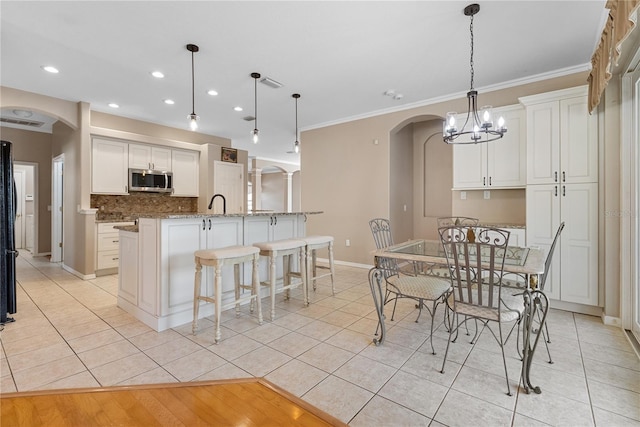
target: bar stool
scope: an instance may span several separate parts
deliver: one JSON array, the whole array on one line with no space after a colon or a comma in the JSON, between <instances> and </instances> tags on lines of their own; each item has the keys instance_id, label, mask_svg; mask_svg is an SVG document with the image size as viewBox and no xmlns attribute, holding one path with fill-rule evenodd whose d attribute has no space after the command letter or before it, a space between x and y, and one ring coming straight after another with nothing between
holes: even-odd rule
<instances>
[{"instance_id":1,"label":"bar stool","mask_svg":"<svg viewBox=\"0 0 640 427\"><path fill-rule=\"evenodd\" d=\"M304 241L295 239L283 239L274 241L253 243L253 245L258 249L261 256L269 257L269 280L261 283L262 284L270 287L271 307L271 320L275 320L275 297L276 291L286 291L286 298L288 299L290 289L303 285L303 291L304 305L308 306L308 298L305 262L305 252L306 244ZM282 287L277 288L276 262L279 255L283 257L283 272ZM291 256L298 254L300 262L300 272L291 272ZM301 280L291 283L291 277L296 277Z\"/></svg>"},{"instance_id":2,"label":"bar stool","mask_svg":"<svg viewBox=\"0 0 640 427\"><path fill-rule=\"evenodd\" d=\"M310 236L299 238L306 242L306 258L307 280L309 284L313 280L313 290L316 291L316 280L325 277L330 276L331 278L332 294L335 295L334 279L335 275L333 252L333 246L334 238L331 236ZM328 254L329 266L318 266L316 263L316 250L328 248ZM319 275L317 273L317 269L322 269L329 270L329 272Z\"/></svg>"},{"instance_id":3,"label":"bar stool","mask_svg":"<svg viewBox=\"0 0 640 427\"><path fill-rule=\"evenodd\" d=\"M258 320L259 325L263 322L262 315L258 271L259 249L252 246L231 246L217 249L195 251L195 264L194 301L192 332L196 334L198 327L198 320L199 302L203 301L215 304L215 344L221 339L220 325L221 311L235 305L237 316L239 312L239 307L241 302L249 301L251 305L251 311L253 311L253 300L256 300ZM222 305L222 268L227 265L234 265L235 289L235 301ZM201 295L201 274L202 266L210 266L215 268L214 291L214 296ZM240 264L252 261L252 285L240 284ZM240 297L240 289L251 289L251 295Z\"/></svg>"}]
</instances>

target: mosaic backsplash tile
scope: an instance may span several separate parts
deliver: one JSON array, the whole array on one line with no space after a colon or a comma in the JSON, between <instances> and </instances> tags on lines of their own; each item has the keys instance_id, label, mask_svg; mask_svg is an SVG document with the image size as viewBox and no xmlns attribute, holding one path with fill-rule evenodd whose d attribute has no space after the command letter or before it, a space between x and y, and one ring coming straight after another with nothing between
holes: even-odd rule
<instances>
[{"instance_id":1,"label":"mosaic backsplash tile","mask_svg":"<svg viewBox=\"0 0 640 427\"><path fill-rule=\"evenodd\" d=\"M140 214L161 213L196 213L198 198L192 197L173 197L169 195L161 193L154 193L134 192L127 196L111 195L103 195L91 194L91 208L99 209L96 215L96 220L114 220L123 218L134 219Z\"/></svg>"}]
</instances>

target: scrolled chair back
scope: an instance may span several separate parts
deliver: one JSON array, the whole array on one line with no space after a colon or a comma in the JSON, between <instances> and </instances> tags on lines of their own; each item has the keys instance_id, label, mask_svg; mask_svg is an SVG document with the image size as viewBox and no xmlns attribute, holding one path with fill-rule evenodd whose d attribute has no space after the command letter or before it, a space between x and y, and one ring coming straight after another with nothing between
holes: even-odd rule
<instances>
[{"instance_id":1,"label":"scrolled chair back","mask_svg":"<svg viewBox=\"0 0 640 427\"><path fill-rule=\"evenodd\" d=\"M497 311L494 314L499 316L502 280L504 264L510 232L497 228L474 226L450 226L439 228L439 233L451 275L454 299L454 304L463 304L471 306L478 306Z\"/></svg>"}]
</instances>

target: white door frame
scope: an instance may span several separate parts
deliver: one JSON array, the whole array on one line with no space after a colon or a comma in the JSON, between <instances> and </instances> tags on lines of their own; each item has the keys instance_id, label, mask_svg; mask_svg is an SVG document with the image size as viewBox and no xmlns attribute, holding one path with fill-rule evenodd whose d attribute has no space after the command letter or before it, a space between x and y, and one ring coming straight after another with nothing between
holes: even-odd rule
<instances>
[{"instance_id":1,"label":"white door frame","mask_svg":"<svg viewBox=\"0 0 640 427\"><path fill-rule=\"evenodd\" d=\"M621 273L620 277L621 295L621 317L623 329L631 330L640 342L640 263L638 259L640 255L640 195L640 151L637 146L640 142L640 75L640 49L632 62L635 66L635 71L626 73L622 78L621 127L621 209L620 213L621 225Z\"/></svg>"},{"instance_id":2,"label":"white door frame","mask_svg":"<svg viewBox=\"0 0 640 427\"><path fill-rule=\"evenodd\" d=\"M14 179L16 191L16 209L15 232L15 237L16 249L25 249L26 232L25 223L26 219L25 210L25 196L26 192L25 188L26 184L26 172L21 169L19 170L14 170Z\"/></svg>"},{"instance_id":3,"label":"white door frame","mask_svg":"<svg viewBox=\"0 0 640 427\"><path fill-rule=\"evenodd\" d=\"M63 243L63 225L64 211L62 210L63 202L63 181L64 153L53 158L52 163L52 192L51 201L52 199L51 212L52 223L51 230L51 262L62 262L64 259L62 243Z\"/></svg>"}]
</instances>

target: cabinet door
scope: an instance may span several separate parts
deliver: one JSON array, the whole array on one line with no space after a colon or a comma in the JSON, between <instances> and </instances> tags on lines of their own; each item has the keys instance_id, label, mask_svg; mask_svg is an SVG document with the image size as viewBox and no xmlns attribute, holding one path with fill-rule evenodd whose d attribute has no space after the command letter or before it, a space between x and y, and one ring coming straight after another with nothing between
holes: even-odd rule
<instances>
[{"instance_id":1,"label":"cabinet door","mask_svg":"<svg viewBox=\"0 0 640 427\"><path fill-rule=\"evenodd\" d=\"M128 150L129 160L129 168L140 169L151 169L151 146L147 145L135 144L129 144Z\"/></svg>"},{"instance_id":2,"label":"cabinet door","mask_svg":"<svg viewBox=\"0 0 640 427\"><path fill-rule=\"evenodd\" d=\"M560 164L561 182L566 183L576 183L597 182L598 174L597 117L589 115L587 104L587 96L582 96L561 100L560 104L561 142Z\"/></svg>"},{"instance_id":3,"label":"cabinet door","mask_svg":"<svg viewBox=\"0 0 640 427\"><path fill-rule=\"evenodd\" d=\"M598 305L598 248L597 183L573 184L562 185L561 204L561 216L566 225L561 236L560 257L562 265L560 299L564 301L590 305Z\"/></svg>"},{"instance_id":4,"label":"cabinet door","mask_svg":"<svg viewBox=\"0 0 640 427\"><path fill-rule=\"evenodd\" d=\"M560 155L559 148L560 144L559 103L555 101L527 106L526 110L527 170L527 184L546 184L559 182L559 165Z\"/></svg>"},{"instance_id":5,"label":"cabinet door","mask_svg":"<svg viewBox=\"0 0 640 427\"><path fill-rule=\"evenodd\" d=\"M528 246L533 246L542 248L548 253L560 223L560 184L553 184L551 185L528 185L526 189L526 216L527 220L526 229L526 241ZM549 276L546 281L544 291L549 298L559 300L561 295L560 292L560 248L556 246Z\"/></svg>"},{"instance_id":6,"label":"cabinet door","mask_svg":"<svg viewBox=\"0 0 640 427\"><path fill-rule=\"evenodd\" d=\"M197 197L199 185L198 183L199 177L199 153L194 151L176 150L172 150L172 156L171 163L173 174L174 191L172 195L176 196Z\"/></svg>"},{"instance_id":7,"label":"cabinet door","mask_svg":"<svg viewBox=\"0 0 640 427\"><path fill-rule=\"evenodd\" d=\"M272 240L290 239L297 237L298 226L297 223L297 215L282 215L278 216L274 216L274 222L272 234Z\"/></svg>"},{"instance_id":8,"label":"cabinet door","mask_svg":"<svg viewBox=\"0 0 640 427\"><path fill-rule=\"evenodd\" d=\"M464 189L481 188L487 185L487 167L486 156L487 144L483 143L477 144L466 144L454 145L453 150L453 185L455 189Z\"/></svg>"},{"instance_id":9,"label":"cabinet door","mask_svg":"<svg viewBox=\"0 0 640 427\"><path fill-rule=\"evenodd\" d=\"M509 187L524 187L526 183L526 138L524 120L524 109L520 107L516 109L498 110L494 111L494 117L503 116L508 127L507 131L501 139L487 143L487 172L488 178L487 186L492 188Z\"/></svg>"},{"instance_id":10,"label":"cabinet door","mask_svg":"<svg viewBox=\"0 0 640 427\"><path fill-rule=\"evenodd\" d=\"M243 221L241 217L233 217L229 218L223 217L214 217L207 220L207 249L214 249L231 246L243 245ZM230 265L222 267L222 283L223 303L233 300L235 287L234 279L234 267ZM214 281L214 273L213 268L207 268L207 280L210 296L213 292ZM245 277L251 278L251 275L245 276L241 269L241 275L240 279L242 283L248 283Z\"/></svg>"},{"instance_id":11,"label":"cabinet door","mask_svg":"<svg viewBox=\"0 0 640 427\"><path fill-rule=\"evenodd\" d=\"M132 304L137 305L138 287L138 233L127 233L121 232L120 237L120 248L119 246L120 255L118 283L118 296L121 297Z\"/></svg>"},{"instance_id":12,"label":"cabinet door","mask_svg":"<svg viewBox=\"0 0 640 427\"><path fill-rule=\"evenodd\" d=\"M221 194L225 196L226 200L226 214L244 213L244 209L246 198L244 176L244 165L228 162L214 161L214 194ZM222 213L222 204L218 202L214 205L214 213Z\"/></svg>"},{"instance_id":13,"label":"cabinet door","mask_svg":"<svg viewBox=\"0 0 640 427\"><path fill-rule=\"evenodd\" d=\"M169 220L161 221L160 267L160 315L163 316L193 308L193 287L195 271L194 254L195 250L206 248L206 230L201 219L187 220L183 219Z\"/></svg>"},{"instance_id":14,"label":"cabinet door","mask_svg":"<svg viewBox=\"0 0 640 427\"><path fill-rule=\"evenodd\" d=\"M138 234L139 258L138 262L139 276L138 296L138 307L155 317L158 313L158 304L161 290L159 281L161 260L159 259L158 248L158 226L160 221L153 219L141 218L138 223L139 232Z\"/></svg>"},{"instance_id":15,"label":"cabinet door","mask_svg":"<svg viewBox=\"0 0 640 427\"><path fill-rule=\"evenodd\" d=\"M172 150L167 148L151 146L151 163L152 169L156 170L169 172L172 171Z\"/></svg>"},{"instance_id":16,"label":"cabinet door","mask_svg":"<svg viewBox=\"0 0 640 427\"><path fill-rule=\"evenodd\" d=\"M119 195L128 194L128 144L120 142L98 138L93 138L92 143L92 158L91 165L92 193L99 194L110 194Z\"/></svg>"}]
</instances>

